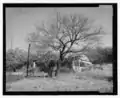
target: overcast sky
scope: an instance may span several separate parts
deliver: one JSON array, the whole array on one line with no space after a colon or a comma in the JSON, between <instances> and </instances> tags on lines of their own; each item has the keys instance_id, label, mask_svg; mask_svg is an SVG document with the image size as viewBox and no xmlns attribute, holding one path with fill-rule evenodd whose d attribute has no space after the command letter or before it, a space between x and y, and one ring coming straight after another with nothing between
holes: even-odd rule
<instances>
[{"instance_id":1,"label":"overcast sky","mask_svg":"<svg viewBox=\"0 0 120 98\"><path fill-rule=\"evenodd\" d=\"M113 16L112 10L112 6L100 6L102 7L88 8L87 7L83 8L79 7L75 8L76 7L72 8L14 8L6 8L6 47L7 49L11 48L11 38L13 43L12 46L14 48L19 48L27 50L28 44L25 40L27 36L27 34L32 32L36 30L35 29L34 25L37 23L41 23L43 21L47 21L51 19L51 18L55 16L55 11L59 11L62 14L66 14L75 13L82 14L90 18L91 19L95 20L96 26L98 25L102 25L103 26L105 31L108 34L106 35L105 35L102 41L103 45L106 46L112 46L112 14Z\"/></svg>"}]
</instances>

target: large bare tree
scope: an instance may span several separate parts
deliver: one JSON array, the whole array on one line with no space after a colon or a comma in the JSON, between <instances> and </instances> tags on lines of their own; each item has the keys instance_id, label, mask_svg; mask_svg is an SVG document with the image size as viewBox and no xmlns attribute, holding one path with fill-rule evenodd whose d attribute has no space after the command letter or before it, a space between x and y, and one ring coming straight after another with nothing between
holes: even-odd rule
<instances>
[{"instance_id":1,"label":"large bare tree","mask_svg":"<svg viewBox=\"0 0 120 98\"><path fill-rule=\"evenodd\" d=\"M54 50L59 52L59 57L61 61L62 61L67 54L70 53L82 52L84 50L90 45L95 43L99 40L100 36L103 32L103 29L100 27L93 27L92 22L88 18L83 16L84 15L71 14L73 15L62 15L61 17L60 13L57 13L56 17L49 26L42 23L42 25L40 26L37 25L36 28L36 32L30 33L28 39L28 41L34 44L34 46L40 49L45 49L49 47L50 48Z\"/></svg>"}]
</instances>

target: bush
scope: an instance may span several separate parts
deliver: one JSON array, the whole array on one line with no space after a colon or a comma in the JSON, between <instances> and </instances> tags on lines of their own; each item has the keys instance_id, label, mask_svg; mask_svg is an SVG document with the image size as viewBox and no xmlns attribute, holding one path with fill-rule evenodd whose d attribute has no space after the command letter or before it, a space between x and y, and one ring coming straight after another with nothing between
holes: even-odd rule
<instances>
[{"instance_id":1,"label":"bush","mask_svg":"<svg viewBox=\"0 0 120 98\"><path fill-rule=\"evenodd\" d=\"M37 62L41 63L40 62L44 63L42 62L44 62L47 66L50 60L57 60L58 59L57 55L53 53L50 51L49 51L47 52L46 53L41 55L40 58L37 59Z\"/></svg>"},{"instance_id":2,"label":"bush","mask_svg":"<svg viewBox=\"0 0 120 98\"><path fill-rule=\"evenodd\" d=\"M70 55L69 57L64 59L61 65L61 67L66 67L71 69L72 67L72 57Z\"/></svg>"},{"instance_id":3,"label":"bush","mask_svg":"<svg viewBox=\"0 0 120 98\"><path fill-rule=\"evenodd\" d=\"M112 48L107 47L105 48L98 47L95 49L90 49L86 54L90 60L93 64L101 64L108 63L112 63Z\"/></svg>"},{"instance_id":4,"label":"bush","mask_svg":"<svg viewBox=\"0 0 120 98\"><path fill-rule=\"evenodd\" d=\"M6 53L6 71L14 71L14 72L18 69L22 68L25 64L27 60L27 53L24 51L20 49L16 48L17 49L12 50L14 49L9 49Z\"/></svg>"}]
</instances>

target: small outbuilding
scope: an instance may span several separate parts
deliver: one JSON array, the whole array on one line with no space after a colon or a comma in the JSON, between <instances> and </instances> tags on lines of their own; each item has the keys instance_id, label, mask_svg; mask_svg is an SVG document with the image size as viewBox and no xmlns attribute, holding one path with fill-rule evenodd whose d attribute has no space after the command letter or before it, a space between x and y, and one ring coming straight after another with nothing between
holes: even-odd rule
<instances>
[{"instance_id":1,"label":"small outbuilding","mask_svg":"<svg viewBox=\"0 0 120 98\"><path fill-rule=\"evenodd\" d=\"M92 65L94 64L92 64L87 56L83 54L77 55L79 54L71 56L73 57L72 66L74 71L76 72L80 72L86 69L88 69L92 68Z\"/></svg>"}]
</instances>

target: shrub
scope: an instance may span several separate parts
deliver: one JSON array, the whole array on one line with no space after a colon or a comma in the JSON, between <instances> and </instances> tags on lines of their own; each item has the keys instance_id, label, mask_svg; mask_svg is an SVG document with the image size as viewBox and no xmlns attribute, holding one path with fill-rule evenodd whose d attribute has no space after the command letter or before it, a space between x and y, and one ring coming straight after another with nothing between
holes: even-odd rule
<instances>
[{"instance_id":1,"label":"shrub","mask_svg":"<svg viewBox=\"0 0 120 98\"><path fill-rule=\"evenodd\" d=\"M21 50L17 48L17 49L12 50L14 49L9 49L6 53L6 70L9 71L16 71L18 69L22 68L24 65L27 59L27 55L26 55L25 51Z\"/></svg>"},{"instance_id":2,"label":"shrub","mask_svg":"<svg viewBox=\"0 0 120 98\"><path fill-rule=\"evenodd\" d=\"M106 47L108 48L104 48L98 47L95 49L90 49L86 54L89 58L92 63L95 64L99 64L108 63L112 63L112 48Z\"/></svg>"}]
</instances>

